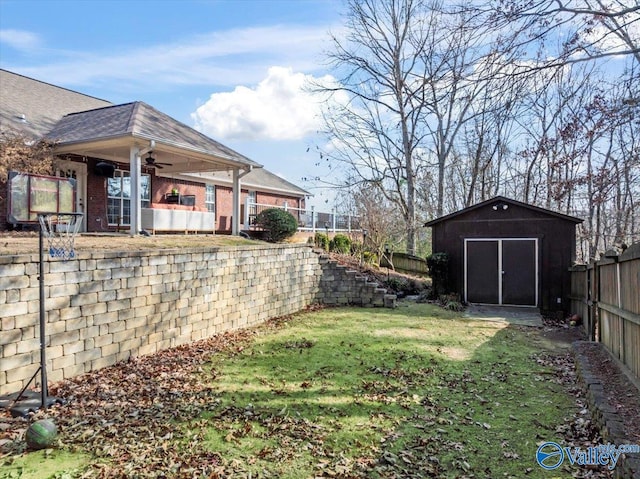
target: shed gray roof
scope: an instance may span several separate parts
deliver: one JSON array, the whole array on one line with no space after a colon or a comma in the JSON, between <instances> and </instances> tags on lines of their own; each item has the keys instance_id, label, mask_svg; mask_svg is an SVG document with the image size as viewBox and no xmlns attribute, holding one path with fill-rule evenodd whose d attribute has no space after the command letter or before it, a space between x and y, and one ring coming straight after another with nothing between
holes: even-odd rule
<instances>
[{"instance_id":1,"label":"shed gray roof","mask_svg":"<svg viewBox=\"0 0 640 479\"><path fill-rule=\"evenodd\" d=\"M227 158L256 167L261 165L165 114L143 102L133 102L119 105L113 105L97 109L68 114L59 121L46 136L61 146L124 137L133 137L157 141L187 150L197 151Z\"/></svg>"},{"instance_id":2,"label":"shed gray roof","mask_svg":"<svg viewBox=\"0 0 640 479\"><path fill-rule=\"evenodd\" d=\"M65 115L75 112L98 108L111 105L110 102L20 75L0 68L0 131L5 132L13 131L25 134L30 137L41 138Z\"/></svg>"},{"instance_id":3,"label":"shed gray roof","mask_svg":"<svg viewBox=\"0 0 640 479\"><path fill-rule=\"evenodd\" d=\"M424 224L427 228L455 218L459 216L491 204L499 202L502 202L517 206L565 220L575 223L582 223L583 219L567 215L550 210L525 203L501 196L497 196L487 200L476 204L442 217L430 221Z\"/></svg>"}]
</instances>

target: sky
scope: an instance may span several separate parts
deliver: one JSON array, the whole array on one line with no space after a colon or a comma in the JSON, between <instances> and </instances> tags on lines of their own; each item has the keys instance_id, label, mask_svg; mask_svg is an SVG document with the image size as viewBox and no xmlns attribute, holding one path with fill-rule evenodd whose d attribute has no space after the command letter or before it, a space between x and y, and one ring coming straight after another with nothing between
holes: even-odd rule
<instances>
[{"instance_id":1,"label":"sky","mask_svg":"<svg viewBox=\"0 0 640 479\"><path fill-rule=\"evenodd\" d=\"M327 209L331 207L332 193L315 189L301 178L317 175L315 145L321 144L318 100L304 89L309 80L330 79L325 54L330 45L329 33L338 33L341 28L343 3L336 0L0 0L0 68L116 103L142 101L219 141L315 195L308 204Z\"/></svg>"}]
</instances>

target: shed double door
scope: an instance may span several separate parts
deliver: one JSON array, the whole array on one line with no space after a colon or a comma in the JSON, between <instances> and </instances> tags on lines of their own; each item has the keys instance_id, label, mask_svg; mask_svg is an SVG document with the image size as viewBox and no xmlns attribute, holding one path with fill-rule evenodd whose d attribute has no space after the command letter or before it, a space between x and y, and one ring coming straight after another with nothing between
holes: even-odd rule
<instances>
[{"instance_id":1,"label":"shed double door","mask_svg":"<svg viewBox=\"0 0 640 479\"><path fill-rule=\"evenodd\" d=\"M488 304L528 306L537 306L538 276L537 239L523 238L515 239L465 239L465 296L466 302Z\"/></svg>"}]
</instances>

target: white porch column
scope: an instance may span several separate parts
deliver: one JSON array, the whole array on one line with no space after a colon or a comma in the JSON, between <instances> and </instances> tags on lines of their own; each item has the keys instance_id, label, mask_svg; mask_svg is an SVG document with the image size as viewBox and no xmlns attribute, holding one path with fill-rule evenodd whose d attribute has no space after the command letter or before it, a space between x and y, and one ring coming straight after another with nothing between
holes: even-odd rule
<instances>
[{"instance_id":1,"label":"white porch column","mask_svg":"<svg viewBox=\"0 0 640 479\"><path fill-rule=\"evenodd\" d=\"M233 199L232 222L232 235L239 235L240 231L241 190L241 178L243 177L253 170L251 166L246 170L242 171L238 168L233 169ZM248 228L248 224L244 226Z\"/></svg>"},{"instance_id":2,"label":"white porch column","mask_svg":"<svg viewBox=\"0 0 640 479\"><path fill-rule=\"evenodd\" d=\"M233 171L233 191L232 200L233 204L232 211L232 235L239 235L240 231L240 210L241 194L240 171L237 167Z\"/></svg>"},{"instance_id":3,"label":"white porch column","mask_svg":"<svg viewBox=\"0 0 640 479\"><path fill-rule=\"evenodd\" d=\"M246 229L249 229L250 221L249 214L251 203L251 199L248 195L245 199L245 207L243 223Z\"/></svg>"},{"instance_id":4,"label":"white porch column","mask_svg":"<svg viewBox=\"0 0 640 479\"><path fill-rule=\"evenodd\" d=\"M132 147L130 150L130 177L131 181L130 204L130 213L131 217L130 230L130 236L135 236L139 234L141 230L141 193L141 157L140 150L136 147Z\"/></svg>"}]
</instances>

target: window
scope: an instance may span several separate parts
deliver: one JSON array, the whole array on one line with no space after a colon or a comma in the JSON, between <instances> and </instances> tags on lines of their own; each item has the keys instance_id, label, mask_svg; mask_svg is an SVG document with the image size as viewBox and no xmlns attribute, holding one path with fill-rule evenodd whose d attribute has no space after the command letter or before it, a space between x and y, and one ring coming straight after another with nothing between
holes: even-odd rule
<instances>
[{"instance_id":1,"label":"window","mask_svg":"<svg viewBox=\"0 0 640 479\"><path fill-rule=\"evenodd\" d=\"M249 200L249 215L253 217L257 216L257 195L256 191L248 191L248 195L247 196Z\"/></svg>"},{"instance_id":2,"label":"window","mask_svg":"<svg viewBox=\"0 0 640 479\"><path fill-rule=\"evenodd\" d=\"M131 188L130 171L116 170L113 178L108 178L107 189L107 215L109 225L130 225L131 219L131 206L130 202ZM141 174L141 207L150 207L151 178L149 174Z\"/></svg>"},{"instance_id":3,"label":"window","mask_svg":"<svg viewBox=\"0 0 640 479\"><path fill-rule=\"evenodd\" d=\"M215 213L215 185L208 184L206 185L205 198L205 203L207 210L207 211Z\"/></svg>"}]
</instances>

